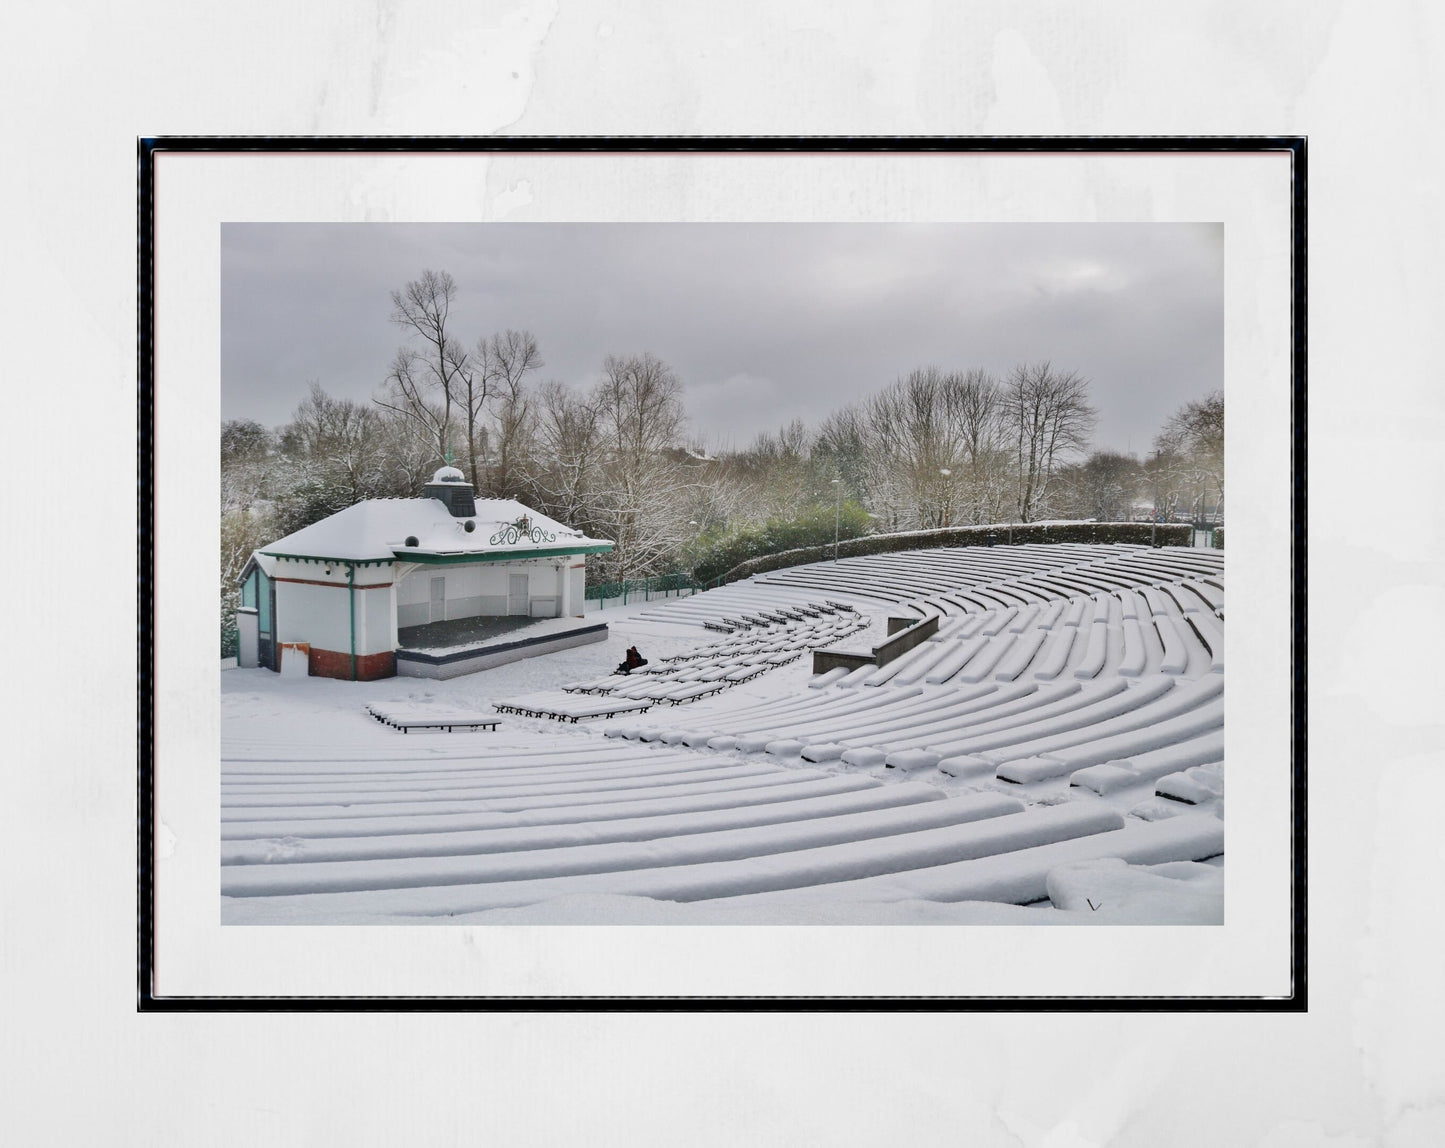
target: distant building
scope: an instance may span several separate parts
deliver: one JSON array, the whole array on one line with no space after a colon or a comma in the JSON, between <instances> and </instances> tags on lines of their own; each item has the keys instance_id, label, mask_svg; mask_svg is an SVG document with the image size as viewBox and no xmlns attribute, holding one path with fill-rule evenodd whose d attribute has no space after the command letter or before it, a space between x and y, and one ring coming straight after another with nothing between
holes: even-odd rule
<instances>
[{"instance_id":1,"label":"distant building","mask_svg":"<svg viewBox=\"0 0 1445 1148\"><path fill-rule=\"evenodd\" d=\"M285 656L306 651L309 674L353 680L370 680L395 675L400 629L434 622L487 617L581 617L584 611L585 556L610 550L613 543L589 537L511 500L477 499L461 471L447 465L434 474L422 498L365 500L253 552L241 575L240 665L281 670Z\"/></svg>"}]
</instances>

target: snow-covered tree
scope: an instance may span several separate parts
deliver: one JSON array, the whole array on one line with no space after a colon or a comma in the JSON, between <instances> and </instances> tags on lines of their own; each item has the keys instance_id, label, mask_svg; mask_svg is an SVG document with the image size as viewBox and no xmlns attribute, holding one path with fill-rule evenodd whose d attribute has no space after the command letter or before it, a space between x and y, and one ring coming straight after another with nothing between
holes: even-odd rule
<instances>
[{"instance_id":1,"label":"snow-covered tree","mask_svg":"<svg viewBox=\"0 0 1445 1148\"><path fill-rule=\"evenodd\" d=\"M1209 513L1222 513L1224 494L1224 399L1221 391L1214 391L1200 400L1188 402L1171 416L1154 440L1160 482L1172 506L1187 506L1196 521Z\"/></svg>"},{"instance_id":2,"label":"snow-covered tree","mask_svg":"<svg viewBox=\"0 0 1445 1148\"><path fill-rule=\"evenodd\" d=\"M1071 456L1087 449L1098 415L1088 400L1088 382L1075 371L1059 371L1046 361L1035 364L1020 364L1013 371L1005 388L1005 409L1014 440L1017 489L1016 507L1020 523L1034 521L1048 509L1049 488L1057 467Z\"/></svg>"},{"instance_id":3,"label":"snow-covered tree","mask_svg":"<svg viewBox=\"0 0 1445 1148\"><path fill-rule=\"evenodd\" d=\"M1091 518L1101 522L1127 521L1142 484L1142 472L1139 462L1131 456L1109 451L1096 451L1085 462L1062 467L1056 474L1056 495L1053 502L1054 512L1070 518Z\"/></svg>"},{"instance_id":4,"label":"snow-covered tree","mask_svg":"<svg viewBox=\"0 0 1445 1148\"><path fill-rule=\"evenodd\" d=\"M590 396L597 412L601 459L592 501L594 519L615 548L600 564L611 578L622 580L664 571L689 535L689 504L693 476L677 455L685 423L681 383L670 367L649 353L624 357L608 356L604 363L604 376Z\"/></svg>"}]
</instances>

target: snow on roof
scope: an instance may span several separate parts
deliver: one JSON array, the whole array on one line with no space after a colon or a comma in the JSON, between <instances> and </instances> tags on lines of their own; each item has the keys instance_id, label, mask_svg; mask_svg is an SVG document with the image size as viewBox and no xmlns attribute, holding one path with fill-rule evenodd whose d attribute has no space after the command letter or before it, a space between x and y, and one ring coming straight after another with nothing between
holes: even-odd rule
<instances>
[{"instance_id":1,"label":"snow on roof","mask_svg":"<svg viewBox=\"0 0 1445 1148\"><path fill-rule=\"evenodd\" d=\"M439 499L367 499L261 548L263 554L362 561L393 558L397 553L452 554L515 552L520 558L535 550L578 549L612 544L604 540L593 539L513 500L477 499L475 516L468 519L454 517ZM517 526L524 518L530 530L526 535ZM468 521L475 523L473 531L464 529Z\"/></svg>"},{"instance_id":2,"label":"snow on roof","mask_svg":"<svg viewBox=\"0 0 1445 1148\"><path fill-rule=\"evenodd\" d=\"M431 480L432 483L466 483L465 475L460 469L450 466L443 466L434 473Z\"/></svg>"}]
</instances>

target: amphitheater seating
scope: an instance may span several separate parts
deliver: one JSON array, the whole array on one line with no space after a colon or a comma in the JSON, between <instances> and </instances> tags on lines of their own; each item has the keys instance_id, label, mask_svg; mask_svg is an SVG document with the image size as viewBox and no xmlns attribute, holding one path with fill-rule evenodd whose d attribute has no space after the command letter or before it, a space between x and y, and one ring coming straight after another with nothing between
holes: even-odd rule
<instances>
[{"instance_id":1,"label":"amphitheater seating","mask_svg":"<svg viewBox=\"0 0 1445 1148\"><path fill-rule=\"evenodd\" d=\"M414 757L369 742L287 751L269 744L227 746L222 776L222 888L227 922L444 919L586 895L716 903L744 919L774 920L788 906L982 900L1024 904L1046 900L1048 872L1070 862L1112 857L1139 864L1202 860L1223 854L1223 554L1206 550L1070 544L921 551L810 564L646 608L639 617L697 627L698 645L627 675L605 675L493 703L498 712L573 724L600 718L604 724L574 731L512 723L486 740L486 756L461 751L468 739L435 739L435 755ZM809 650L835 645L883 617L936 618L938 632L884 666L841 667L805 679L802 666L759 683ZM424 707L376 703L372 716L401 720Z\"/></svg>"}]
</instances>

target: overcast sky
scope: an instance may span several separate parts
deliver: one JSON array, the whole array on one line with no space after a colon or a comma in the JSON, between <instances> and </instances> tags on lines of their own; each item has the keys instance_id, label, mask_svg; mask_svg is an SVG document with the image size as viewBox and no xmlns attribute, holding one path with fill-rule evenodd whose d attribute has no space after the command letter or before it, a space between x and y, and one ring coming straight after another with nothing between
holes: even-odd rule
<instances>
[{"instance_id":1,"label":"overcast sky","mask_svg":"<svg viewBox=\"0 0 1445 1148\"><path fill-rule=\"evenodd\" d=\"M746 446L756 433L799 417L813 425L831 410L863 398L916 367L985 368L1002 377L1018 362L1046 360L1087 377L1100 417L1094 445L1143 455L1163 420L1185 402L1222 386L1222 227L1205 224L226 224L222 234L222 417L279 425L288 420L313 379L334 395L367 401L376 391L405 332L390 322L390 293L429 268L451 272L459 288L452 321L463 342L513 326L536 335L545 364L538 377L585 387L600 377L603 357L650 351L672 367L683 382L692 434L712 447Z\"/></svg>"}]
</instances>

